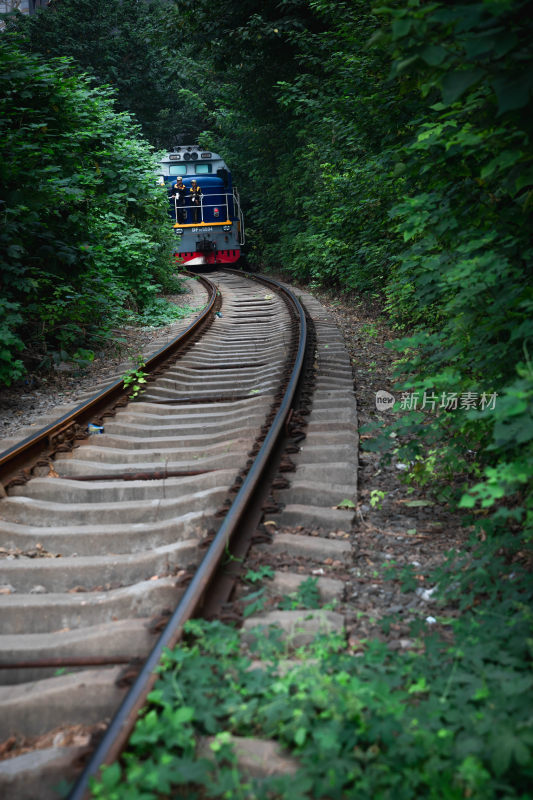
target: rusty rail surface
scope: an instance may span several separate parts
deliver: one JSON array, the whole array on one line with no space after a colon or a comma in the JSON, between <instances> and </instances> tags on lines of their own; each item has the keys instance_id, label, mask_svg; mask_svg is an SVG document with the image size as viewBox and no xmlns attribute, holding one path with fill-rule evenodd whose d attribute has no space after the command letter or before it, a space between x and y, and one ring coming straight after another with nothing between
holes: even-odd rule
<instances>
[{"instance_id":1,"label":"rusty rail surface","mask_svg":"<svg viewBox=\"0 0 533 800\"><path fill-rule=\"evenodd\" d=\"M249 277L273 288L284 296L298 323L297 344L289 379L273 421L245 478L236 496L187 589L106 731L102 739L70 793L67 800L82 800L88 796L90 779L97 775L103 765L112 763L119 757L127 742L142 707L157 678L155 670L165 649L174 647L181 638L185 624L197 612L218 569L225 551L249 509L261 484L277 445L283 435L291 410L304 362L307 328L304 310L294 294L277 282L269 278L250 275Z\"/></svg>"}]
</instances>

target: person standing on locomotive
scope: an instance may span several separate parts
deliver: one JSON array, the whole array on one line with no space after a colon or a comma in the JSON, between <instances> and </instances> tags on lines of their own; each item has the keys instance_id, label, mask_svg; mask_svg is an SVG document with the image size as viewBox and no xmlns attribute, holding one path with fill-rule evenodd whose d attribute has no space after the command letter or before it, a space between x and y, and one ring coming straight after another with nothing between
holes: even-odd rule
<instances>
[{"instance_id":1,"label":"person standing on locomotive","mask_svg":"<svg viewBox=\"0 0 533 800\"><path fill-rule=\"evenodd\" d=\"M198 224L199 218L198 220L199 215L198 210L201 205L202 190L197 184L196 180L194 178L191 182L191 187L189 193L191 204L193 208L193 222Z\"/></svg>"},{"instance_id":2,"label":"person standing on locomotive","mask_svg":"<svg viewBox=\"0 0 533 800\"><path fill-rule=\"evenodd\" d=\"M186 221L187 214L185 206L186 202L186 193L187 191L181 176L177 176L175 185L173 184L169 193L169 197L174 200L176 211L176 222L181 222L185 223Z\"/></svg>"}]
</instances>

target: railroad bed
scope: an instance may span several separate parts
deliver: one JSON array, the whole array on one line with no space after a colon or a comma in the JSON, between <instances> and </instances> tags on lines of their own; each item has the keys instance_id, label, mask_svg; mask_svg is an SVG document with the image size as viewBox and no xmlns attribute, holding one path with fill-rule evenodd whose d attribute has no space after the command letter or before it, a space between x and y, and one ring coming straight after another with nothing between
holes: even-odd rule
<instances>
[{"instance_id":1,"label":"railroad bed","mask_svg":"<svg viewBox=\"0 0 533 800\"><path fill-rule=\"evenodd\" d=\"M105 421L105 433L91 436L70 452L56 454L49 476L37 476L22 485L13 486L0 503L0 546L16 555L2 562L0 661L0 740L24 742L51 733L47 745L17 756L16 744L0 764L0 794L13 800L58 798L53 787L61 777L70 781L93 746L92 735L102 732L128 691L131 669L148 656L170 613L177 607L195 568L203 556L263 442L289 369L287 359L294 358L293 317L279 293L239 274L221 272L210 275L221 293L221 305L209 330L150 384L142 396ZM326 561L347 565L351 558L351 544L336 534L350 529L353 511L337 508L342 499L356 503L357 423L350 363L340 335L327 312L307 293L298 292L316 336L306 381L293 404L292 442L266 505L274 536L253 553L257 561L263 548L274 561L281 553L284 565L276 572L273 591L291 590ZM245 620L244 630L261 623L279 625L288 633L301 623L301 613L273 611ZM342 631L342 615L329 611L308 622L308 637L321 629ZM324 598L342 597L342 584L320 577L319 588Z\"/></svg>"}]
</instances>

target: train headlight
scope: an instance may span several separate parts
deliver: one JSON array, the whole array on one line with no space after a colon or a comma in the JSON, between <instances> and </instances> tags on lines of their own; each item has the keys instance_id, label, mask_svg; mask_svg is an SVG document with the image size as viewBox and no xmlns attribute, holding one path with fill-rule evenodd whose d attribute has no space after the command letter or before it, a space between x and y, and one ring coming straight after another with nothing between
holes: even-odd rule
<instances>
[{"instance_id":1,"label":"train headlight","mask_svg":"<svg viewBox=\"0 0 533 800\"><path fill-rule=\"evenodd\" d=\"M224 225L223 227L223 231L231 231L232 227L231 225Z\"/></svg>"},{"instance_id":2,"label":"train headlight","mask_svg":"<svg viewBox=\"0 0 533 800\"><path fill-rule=\"evenodd\" d=\"M175 233L178 235L182 235L184 231L183 232L183 228L175 228Z\"/></svg>"}]
</instances>

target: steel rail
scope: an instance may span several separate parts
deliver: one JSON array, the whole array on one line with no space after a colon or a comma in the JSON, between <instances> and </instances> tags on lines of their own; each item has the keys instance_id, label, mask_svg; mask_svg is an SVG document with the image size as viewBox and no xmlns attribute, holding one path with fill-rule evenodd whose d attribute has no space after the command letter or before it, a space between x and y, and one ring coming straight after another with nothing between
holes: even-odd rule
<instances>
[{"instance_id":1,"label":"steel rail","mask_svg":"<svg viewBox=\"0 0 533 800\"><path fill-rule=\"evenodd\" d=\"M83 800L88 797L89 783L103 765L112 763L118 758L125 746L141 709L157 678L155 670L165 649L174 647L181 638L185 624L194 614L201 603L203 596L218 568L225 551L245 512L256 488L260 483L265 468L279 438L283 435L304 362L307 328L305 314L300 303L291 291L272 279L248 275L253 279L271 286L287 297L297 313L299 323L298 346L287 387L271 426L229 510L183 596L106 731L103 737L68 796L68 800Z\"/></svg>"},{"instance_id":2,"label":"steel rail","mask_svg":"<svg viewBox=\"0 0 533 800\"><path fill-rule=\"evenodd\" d=\"M7 485L21 470L44 456L49 456L54 449L53 438L62 435L73 426L86 424L128 396L129 390L124 388L123 379L119 379L54 422L46 426L4 451L0 453L0 484ZM203 276L200 280L208 291L208 301L200 316L168 344L156 351L148 360L143 368L148 373L153 372L160 367L162 363L182 348L203 326L212 321L216 308L218 297L217 287Z\"/></svg>"}]
</instances>

